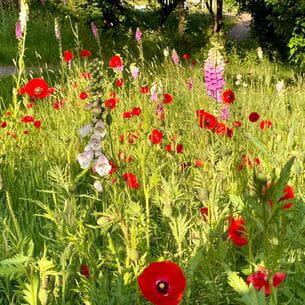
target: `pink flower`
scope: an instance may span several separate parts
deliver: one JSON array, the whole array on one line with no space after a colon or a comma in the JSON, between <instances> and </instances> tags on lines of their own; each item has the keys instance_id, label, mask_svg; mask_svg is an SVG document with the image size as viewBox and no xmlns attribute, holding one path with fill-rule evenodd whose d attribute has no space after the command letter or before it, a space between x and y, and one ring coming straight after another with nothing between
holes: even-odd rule
<instances>
[{"instance_id":1,"label":"pink flower","mask_svg":"<svg viewBox=\"0 0 305 305\"><path fill-rule=\"evenodd\" d=\"M19 19L16 23L15 28L16 38L17 40L21 40L23 35L23 34L20 21Z\"/></svg>"},{"instance_id":2,"label":"pink flower","mask_svg":"<svg viewBox=\"0 0 305 305\"><path fill-rule=\"evenodd\" d=\"M91 30L93 35L96 40L98 39L98 30L95 24L93 23L95 22L91 22Z\"/></svg>"},{"instance_id":3,"label":"pink flower","mask_svg":"<svg viewBox=\"0 0 305 305\"><path fill-rule=\"evenodd\" d=\"M172 54L172 59L175 64L178 64L180 60L178 55L175 49L173 49Z\"/></svg>"},{"instance_id":4,"label":"pink flower","mask_svg":"<svg viewBox=\"0 0 305 305\"><path fill-rule=\"evenodd\" d=\"M135 37L138 43L140 43L142 38L142 33L138 27L137 27L135 35Z\"/></svg>"}]
</instances>

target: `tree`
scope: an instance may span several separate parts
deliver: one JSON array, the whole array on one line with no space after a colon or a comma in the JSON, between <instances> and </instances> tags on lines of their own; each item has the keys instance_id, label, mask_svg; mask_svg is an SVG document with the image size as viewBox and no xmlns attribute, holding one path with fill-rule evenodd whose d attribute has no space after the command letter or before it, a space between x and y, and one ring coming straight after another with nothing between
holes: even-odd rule
<instances>
[{"instance_id":1,"label":"tree","mask_svg":"<svg viewBox=\"0 0 305 305\"><path fill-rule=\"evenodd\" d=\"M208 10L212 18L213 30L214 33L218 33L221 31L223 24L223 20L222 22L223 16L223 0L216 0L216 14L214 11L213 4L213 0L205 0L205 3Z\"/></svg>"}]
</instances>

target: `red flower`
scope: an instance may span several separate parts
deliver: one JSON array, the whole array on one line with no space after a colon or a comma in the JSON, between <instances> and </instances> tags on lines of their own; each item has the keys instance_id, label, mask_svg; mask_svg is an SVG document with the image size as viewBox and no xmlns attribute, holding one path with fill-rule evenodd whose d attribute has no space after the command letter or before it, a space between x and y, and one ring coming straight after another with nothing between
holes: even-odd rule
<instances>
[{"instance_id":1,"label":"red flower","mask_svg":"<svg viewBox=\"0 0 305 305\"><path fill-rule=\"evenodd\" d=\"M221 122L217 124L215 130L216 134L221 135L221 136L226 134L227 130L226 124Z\"/></svg>"},{"instance_id":2,"label":"red flower","mask_svg":"<svg viewBox=\"0 0 305 305\"><path fill-rule=\"evenodd\" d=\"M41 121L40 120L36 120L35 122L34 120L34 126L37 128L41 128Z\"/></svg>"},{"instance_id":3,"label":"red flower","mask_svg":"<svg viewBox=\"0 0 305 305\"><path fill-rule=\"evenodd\" d=\"M49 88L47 83L44 79L38 78L34 78L27 83L25 87L21 88L23 93L27 93L30 97L35 98L43 99L53 93L54 89L55 88Z\"/></svg>"},{"instance_id":4,"label":"red flower","mask_svg":"<svg viewBox=\"0 0 305 305\"><path fill-rule=\"evenodd\" d=\"M137 116L139 116L141 113L141 108L137 107L134 107L131 112L132 112L132 115Z\"/></svg>"},{"instance_id":5,"label":"red flower","mask_svg":"<svg viewBox=\"0 0 305 305\"><path fill-rule=\"evenodd\" d=\"M171 152L172 150L172 145L171 144L167 144L165 147L165 149L167 152Z\"/></svg>"},{"instance_id":6,"label":"red flower","mask_svg":"<svg viewBox=\"0 0 305 305\"><path fill-rule=\"evenodd\" d=\"M240 121L234 121L233 126L236 127L240 128L242 124L241 123Z\"/></svg>"},{"instance_id":7,"label":"red flower","mask_svg":"<svg viewBox=\"0 0 305 305\"><path fill-rule=\"evenodd\" d=\"M63 107L64 106L64 102L60 100L56 100L55 102L54 100L53 107L53 108L57 110Z\"/></svg>"},{"instance_id":8,"label":"red flower","mask_svg":"<svg viewBox=\"0 0 305 305\"><path fill-rule=\"evenodd\" d=\"M73 53L69 50L67 50L63 53L63 57L65 62L69 63L74 57Z\"/></svg>"},{"instance_id":9,"label":"red flower","mask_svg":"<svg viewBox=\"0 0 305 305\"><path fill-rule=\"evenodd\" d=\"M222 95L222 99L225 104L229 104L233 103L235 99L234 92L232 90L228 89L229 90L224 91Z\"/></svg>"},{"instance_id":10,"label":"red flower","mask_svg":"<svg viewBox=\"0 0 305 305\"><path fill-rule=\"evenodd\" d=\"M118 103L119 100L116 98L110 98L106 100L104 104L106 105L104 106L111 110L115 108L117 103Z\"/></svg>"},{"instance_id":11,"label":"red flower","mask_svg":"<svg viewBox=\"0 0 305 305\"><path fill-rule=\"evenodd\" d=\"M267 296L271 294L270 286L268 276L268 271L264 268L260 268L262 269L256 272L257 273L252 274L247 277L246 281L249 286L250 282L256 290L260 290L264 287L266 297ZM272 284L275 288L279 286L283 281L286 277L285 273L281 272L276 272L278 273L275 273L272 279Z\"/></svg>"},{"instance_id":12,"label":"red flower","mask_svg":"<svg viewBox=\"0 0 305 305\"><path fill-rule=\"evenodd\" d=\"M259 158L256 158L254 159L256 166L259 166L260 164L261 163Z\"/></svg>"},{"instance_id":13,"label":"red flower","mask_svg":"<svg viewBox=\"0 0 305 305\"><path fill-rule=\"evenodd\" d=\"M149 137L150 141L151 139L152 144L160 144L162 141L163 137L163 133L160 131L156 129L154 129L151 133Z\"/></svg>"},{"instance_id":14,"label":"red flower","mask_svg":"<svg viewBox=\"0 0 305 305\"><path fill-rule=\"evenodd\" d=\"M88 94L85 92L81 92L79 96L79 98L83 100L88 98Z\"/></svg>"},{"instance_id":15,"label":"red flower","mask_svg":"<svg viewBox=\"0 0 305 305\"><path fill-rule=\"evenodd\" d=\"M124 81L123 78L119 78L121 79L117 79L115 83L117 87L122 87L124 85Z\"/></svg>"},{"instance_id":16,"label":"red flower","mask_svg":"<svg viewBox=\"0 0 305 305\"><path fill-rule=\"evenodd\" d=\"M228 235L230 240L236 245L241 247L242 246L246 245L248 242L248 240L245 235L246 231L245 227L244 229L245 222L243 218L241 217L237 218L229 217L229 224Z\"/></svg>"},{"instance_id":17,"label":"red flower","mask_svg":"<svg viewBox=\"0 0 305 305\"><path fill-rule=\"evenodd\" d=\"M113 56L112 56L109 61L109 67L117 69L121 69L123 66L123 62L121 57L117 55Z\"/></svg>"},{"instance_id":18,"label":"red flower","mask_svg":"<svg viewBox=\"0 0 305 305\"><path fill-rule=\"evenodd\" d=\"M179 153L183 153L184 148L183 144L177 144L176 148L176 152Z\"/></svg>"},{"instance_id":19,"label":"red flower","mask_svg":"<svg viewBox=\"0 0 305 305\"><path fill-rule=\"evenodd\" d=\"M138 184L136 176L133 173L127 172L123 175L123 179L127 182L128 187L134 189L139 188L139 184Z\"/></svg>"},{"instance_id":20,"label":"red flower","mask_svg":"<svg viewBox=\"0 0 305 305\"><path fill-rule=\"evenodd\" d=\"M123 118L125 119L129 119L133 117L133 116L132 112L128 111L123 113Z\"/></svg>"},{"instance_id":21,"label":"red flower","mask_svg":"<svg viewBox=\"0 0 305 305\"><path fill-rule=\"evenodd\" d=\"M190 55L189 53L185 53L184 55L183 53L183 59L185 60L189 60L191 56Z\"/></svg>"},{"instance_id":22,"label":"red flower","mask_svg":"<svg viewBox=\"0 0 305 305\"><path fill-rule=\"evenodd\" d=\"M34 122L34 117L30 116L31 115L28 115L24 116L22 119L21 117L21 122L27 123Z\"/></svg>"},{"instance_id":23,"label":"red flower","mask_svg":"<svg viewBox=\"0 0 305 305\"><path fill-rule=\"evenodd\" d=\"M29 109L33 108L33 104L30 103L25 106Z\"/></svg>"},{"instance_id":24,"label":"red flower","mask_svg":"<svg viewBox=\"0 0 305 305\"><path fill-rule=\"evenodd\" d=\"M85 58L91 56L91 52L89 50L83 49L85 50L80 51L80 53L79 53L82 58Z\"/></svg>"},{"instance_id":25,"label":"red flower","mask_svg":"<svg viewBox=\"0 0 305 305\"><path fill-rule=\"evenodd\" d=\"M111 169L108 174L111 175L117 171L118 169L118 168L115 163L109 160L108 162L111 167Z\"/></svg>"},{"instance_id":26,"label":"red flower","mask_svg":"<svg viewBox=\"0 0 305 305\"><path fill-rule=\"evenodd\" d=\"M181 302L186 285L186 279L180 267L176 264L167 260L162 262L154 262L150 264L143 271L138 278L138 284L141 291L145 299L151 302L155 305L177 305Z\"/></svg>"},{"instance_id":27,"label":"red flower","mask_svg":"<svg viewBox=\"0 0 305 305\"><path fill-rule=\"evenodd\" d=\"M270 128L272 126L272 122L269 120L263 120L262 122L261 120L260 127L262 129Z\"/></svg>"},{"instance_id":28,"label":"red flower","mask_svg":"<svg viewBox=\"0 0 305 305\"><path fill-rule=\"evenodd\" d=\"M207 221L208 213L208 208L206 207L202 207L201 209L200 207L200 212L202 216L204 221Z\"/></svg>"},{"instance_id":29,"label":"red flower","mask_svg":"<svg viewBox=\"0 0 305 305\"><path fill-rule=\"evenodd\" d=\"M1 127L4 128L7 126L7 122L5 121L4 120L1 124Z\"/></svg>"},{"instance_id":30,"label":"red flower","mask_svg":"<svg viewBox=\"0 0 305 305\"><path fill-rule=\"evenodd\" d=\"M294 198L294 192L292 187L288 185L286 185L283 191L284 195L279 201L282 201L292 199ZM291 203L288 203L281 208L285 209L290 209L293 205L292 201Z\"/></svg>"},{"instance_id":31,"label":"red flower","mask_svg":"<svg viewBox=\"0 0 305 305\"><path fill-rule=\"evenodd\" d=\"M89 278L90 274L90 270L88 265L86 264L82 264L81 268L80 273L86 277Z\"/></svg>"},{"instance_id":32,"label":"red flower","mask_svg":"<svg viewBox=\"0 0 305 305\"><path fill-rule=\"evenodd\" d=\"M230 138L232 138L233 134L233 128L229 128L228 126L227 131L227 136Z\"/></svg>"},{"instance_id":33,"label":"red flower","mask_svg":"<svg viewBox=\"0 0 305 305\"><path fill-rule=\"evenodd\" d=\"M144 94L147 94L149 92L149 88L146 84L145 86L140 87L140 92Z\"/></svg>"},{"instance_id":34,"label":"red flower","mask_svg":"<svg viewBox=\"0 0 305 305\"><path fill-rule=\"evenodd\" d=\"M203 166L203 161L201 160L195 160L195 167L197 167L198 168Z\"/></svg>"},{"instance_id":35,"label":"red flower","mask_svg":"<svg viewBox=\"0 0 305 305\"><path fill-rule=\"evenodd\" d=\"M209 113L208 113L203 110L197 110L197 116L199 119L199 126L202 128L206 128L210 130L212 130L215 128L217 124L217 120L215 116Z\"/></svg>"},{"instance_id":36,"label":"red flower","mask_svg":"<svg viewBox=\"0 0 305 305\"><path fill-rule=\"evenodd\" d=\"M7 111L5 115L7 116L11 116L11 112L8 111L8 113Z\"/></svg>"},{"instance_id":37,"label":"red flower","mask_svg":"<svg viewBox=\"0 0 305 305\"><path fill-rule=\"evenodd\" d=\"M173 100L173 96L171 94L165 93L167 94L163 94L164 99L163 102L165 104L170 104Z\"/></svg>"},{"instance_id":38,"label":"red flower","mask_svg":"<svg viewBox=\"0 0 305 305\"><path fill-rule=\"evenodd\" d=\"M250 122L257 122L260 117L260 115L256 112L251 112L248 118Z\"/></svg>"},{"instance_id":39,"label":"red flower","mask_svg":"<svg viewBox=\"0 0 305 305\"><path fill-rule=\"evenodd\" d=\"M89 79L90 81L91 77L91 73L89 72L82 72L81 74L80 72L80 77L85 79Z\"/></svg>"}]
</instances>

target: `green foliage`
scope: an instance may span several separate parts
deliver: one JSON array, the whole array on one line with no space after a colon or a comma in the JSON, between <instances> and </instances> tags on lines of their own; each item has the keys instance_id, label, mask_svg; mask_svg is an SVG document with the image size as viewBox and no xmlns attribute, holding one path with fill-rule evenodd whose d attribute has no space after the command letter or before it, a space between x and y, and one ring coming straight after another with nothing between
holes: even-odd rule
<instances>
[{"instance_id":1,"label":"green foliage","mask_svg":"<svg viewBox=\"0 0 305 305\"><path fill-rule=\"evenodd\" d=\"M286 59L289 57L291 61L300 64L304 65L304 59L302 54L304 49L304 45L303 41L305 36L303 28L303 21L305 17L305 4L304 0L253 0L236 0L236 2L240 7L241 10L250 12L253 18L252 28L254 33L258 38L261 46L270 51L277 51L282 57Z\"/></svg>"}]
</instances>

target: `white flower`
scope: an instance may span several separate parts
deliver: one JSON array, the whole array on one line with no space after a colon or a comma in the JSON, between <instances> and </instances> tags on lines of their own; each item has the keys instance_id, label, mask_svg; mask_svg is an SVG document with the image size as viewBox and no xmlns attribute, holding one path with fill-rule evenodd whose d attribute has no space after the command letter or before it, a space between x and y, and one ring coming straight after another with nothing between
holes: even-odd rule
<instances>
[{"instance_id":1,"label":"white flower","mask_svg":"<svg viewBox=\"0 0 305 305\"><path fill-rule=\"evenodd\" d=\"M99 192L102 192L103 190L103 189L102 185L100 181L95 181L93 185L95 189Z\"/></svg>"},{"instance_id":2,"label":"white flower","mask_svg":"<svg viewBox=\"0 0 305 305\"><path fill-rule=\"evenodd\" d=\"M237 80L241 80L242 79L242 75L238 74L237 73L236 78Z\"/></svg>"},{"instance_id":3,"label":"white flower","mask_svg":"<svg viewBox=\"0 0 305 305\"><path fill-rule=\"evenodd\" d=\"M258 57L261 61L263 58L263 51L261 47L259 47L256 49Z\"/></svg>"},{"instance_id":4,"label":"white flower","mask_svg":"<svg viewBox=\"0 0 305 305\"><path fill-rule=\"evenodd\" d=\"M276 89L279 95L282 93L284 86L284 82L285 81L281 80L279 81L278 81L276 85Z\"/></svg>"},{"instance_id":5,"label":"white flower","mask_svg":"<svg viewBox=\"0 0 305 305\"><path fill-rule=\"evenodd\" d=\"M94 132L94 136L104 138L107 132L106 129L104 122L102 120L98 120L96 124L95 123Z\"/></svg>"},{"instance_id":6,"label":"white flower","mask_svg":"<svg viewBox=\"0 0 305 305\"><path fill-rule=\"evenodd\" d=\"M88 145L92 150L96 151L101 149L101 136L100 138L99 134L93 134L88 143Z\"/></svg>"},{"instance_id":7,"label":"white flower","mask_svg":"<svg viewBox=\"0 0 305 305\"><path fill-rule=\"evenodd\" d=\"M104 154L101 154L99 158L96 160L95 167L94 167L96 172L102 177L106 175L110 172L112 168L108 160Z\"/></svg>"},{"instance_id":8,"label":"white flower","mask_svg":"<svg viewBox=\"0 0 305 305\"><path fill-rule=\"evenodd\" d=\"M89 167L94 155L94 154L93 150L88 150L81 153L77 156L77 159L79 163L81 168L84 169L88 168Z\"/></svg>"},{"instance_id":9,"label":"white flower","mask_svg":"<svg viewBox=\"0 0 305 305\"><path fill-rule=\"evenodd\" d=\"M92 126L94 126L90 123L91 124L88 124L84 126L83 127L78 129L78 131L81 137L83 138L87 136L90 132L92 130Z\"/></svg>"},{"instance_id":10,"label":"white flower","mask_svg":"<svg viewBox=\"0 0 305 305\"><path fill-rule=\"evenodd\" d=\"M164 56L167 57L169 56L169 52L168 48L165 48L163 51Z\"/></svg>"}]
</instances>

